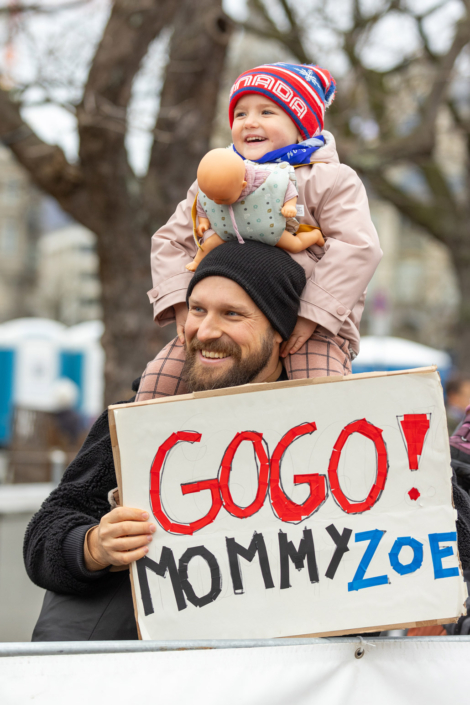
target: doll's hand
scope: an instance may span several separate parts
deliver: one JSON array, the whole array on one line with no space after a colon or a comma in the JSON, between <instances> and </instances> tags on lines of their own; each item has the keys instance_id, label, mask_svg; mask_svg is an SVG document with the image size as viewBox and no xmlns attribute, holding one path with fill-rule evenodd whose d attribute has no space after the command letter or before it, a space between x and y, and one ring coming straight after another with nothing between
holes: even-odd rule
<instances>
[{"instance_id":1,"label":"doll's hand","mask_svg":"<svg viewBox=\"0 0 470 705\"><path fill-rule=\"evenodd\" d=\"M202 238L204 233L209 229L210 225L210 221L206 218L201 217L200 219L199 217L199 224L196 229L196 232L199 239L201 239Z\"/></svg>"},{"instance_id":2,"label":"doll's hand","mask_svg":"<svg viewBox=\"0 0 470 705\"><path fill-rule=\"evenodd\" d=\"M184 333L184 329L186 320L188 313L187 306L185 302L180 302L182 303L175 304L174 308L176 320L176 325L177 335L181 343L184 344L185 340Z\"/></svg>"},{"instance_id":3,"label":"doll's hand","mask_svg":"<svg viewBox=\"0 0 470 705\"><path fill-rule=\"evenodd\" d=\"M283 359L289 354L297 352L312 335L316 328L317 324L306 318L299 316L297 322L291 335L287 341L285 341L281 347L280 354Z\"/></svg>"},{"instance_id":4,"label":"doll's hand","mask_svg":"<svg viewBox=\"0 0 470 705\"><path fill-rule=\"evenodd\" d=\"M286 204L281 210L281 214L286 218L294 218L297 214L297 210L295 206L290 206Z\"/></svg>"}]
</instances>

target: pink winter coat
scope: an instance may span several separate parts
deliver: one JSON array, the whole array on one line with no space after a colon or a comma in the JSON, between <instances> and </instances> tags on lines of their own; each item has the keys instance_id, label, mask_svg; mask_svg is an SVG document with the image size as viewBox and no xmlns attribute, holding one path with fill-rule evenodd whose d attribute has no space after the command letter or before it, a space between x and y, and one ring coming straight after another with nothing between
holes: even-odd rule
<instances>
[{"instance_id":1,"label":"pink winter coat","mask_svg":"<svg viewBox=\"0 0 470 705\"><path fill-rule=\"evenodd\" d=\"M299 222L321 227L325 241L324 247L315 246L292 256L306 270L307 284L302 294L299 315L311 320L331 334L340 336L349 341L350 347L356 355L359 351L359 325L364 306L366 288L382 256L377 233L371 219L366 191L357 174L348 166L340 164L333 136L324 130L326 144L312 155L312 163L296 169L297 186L299 194L297 205L304 207L304 215L297 215ZM191 210L198 191L198 185L195 181L188 192L186 199L180 203L172 217L152 237L151 264L153 287L148 293L156 322L163 326L175 320L173 305L185 301L187 287L192 276L184 267L196 256Z\"/></svg>"}]
</instances>

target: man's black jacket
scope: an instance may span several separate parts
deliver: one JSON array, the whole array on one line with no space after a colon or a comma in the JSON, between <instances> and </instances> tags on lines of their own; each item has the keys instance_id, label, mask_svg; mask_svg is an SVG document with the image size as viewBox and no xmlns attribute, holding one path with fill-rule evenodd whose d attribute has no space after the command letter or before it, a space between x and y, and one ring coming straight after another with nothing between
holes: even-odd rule
<instances>
[{"instance_id":1,"label":"man's black jacket","mask_svg":"<svg viewBox=\"0 0 470 705\"><path fill-rule=\"evenodd\" d=\"M108 414L106 410L95 423L78 454L66 471L60 484L45 501L27 528L24 544L24 557L26 569L31 580L41 587L65 597L59 598L47 594L41 618L33 638L37 640L121 639L137 638L134 620L129 576L128 571L110 573L108 568L97 572L89 572L84 565L83 546L85 535L89 528L99 523L101 517L110 511L108 492L117 487L108 422ZM453 485L454 501L458 513L457 526L459 555L464 571L470 570L470 497L467 491L458 485L454 477ZM71 625L70 610L73 603L75 615ZM84 598L71 600L66 595Z\"/></svg>"}]
</instances>

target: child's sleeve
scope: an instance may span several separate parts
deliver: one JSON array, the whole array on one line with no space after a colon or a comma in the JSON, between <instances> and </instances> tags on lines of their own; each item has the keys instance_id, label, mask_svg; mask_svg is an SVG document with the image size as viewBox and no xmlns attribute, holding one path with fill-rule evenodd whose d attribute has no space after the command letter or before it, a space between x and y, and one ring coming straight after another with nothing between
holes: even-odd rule
<instances>
[{"instance_id":1,"label":"child's sleeve","mask_svg":"<svg viewBox=\"0 0 470 705\"><path fill-rule=\"evenodd\" d=\"M311 178L305 183L305 204L315 204L315 217L325 238L324 255L314 267L302 294L299 314L323 326L336 336L344 322L364 293L382 257L378 236L370 215L368 200L364 186L355 172L344 164L333 170L330 165L317 164L319 169L314 183Z\"/></svg>"},{"instance_id":2,"label":"child's sleeve","mask_svg":"<svg viewBox=\"0 0 470 705\"><path fill-rule=\"evenodd\" d=\"M159 325L163 326L175 320L173 306L186 300L186 292L192 273L185 269L186 264L190 263L196 255L196 246L193 233L192 208L198 192L198 185L195 181L188 191L186 199L179 203L174 214L170 218L152 237L151 250L151 268L153 287L148 293L149 299L154 308L154 318Z\"/></svg>"}]
</instances>

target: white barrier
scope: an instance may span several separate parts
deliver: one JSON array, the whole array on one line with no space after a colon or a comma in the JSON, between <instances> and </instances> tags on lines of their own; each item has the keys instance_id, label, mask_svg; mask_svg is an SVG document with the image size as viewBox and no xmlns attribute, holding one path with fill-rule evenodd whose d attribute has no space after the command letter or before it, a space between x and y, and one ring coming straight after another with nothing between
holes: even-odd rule
<instances>
[{"instance_id":1,"label":"white barrier","mask_svg":"<svg viewBox=\"0 0 470 705\"><path fill-rule=\"evenodd\" d=\"M470 637L369 638L362 640L356 638L186 642L79 642L0 645L0 689L2 705L15 705L33 701L36 705L112 703L122 705L137 701L180 705L267 705L378 705L432 705L466 702L468 661L470 656Z\"/></svg>"}]
</instances>

